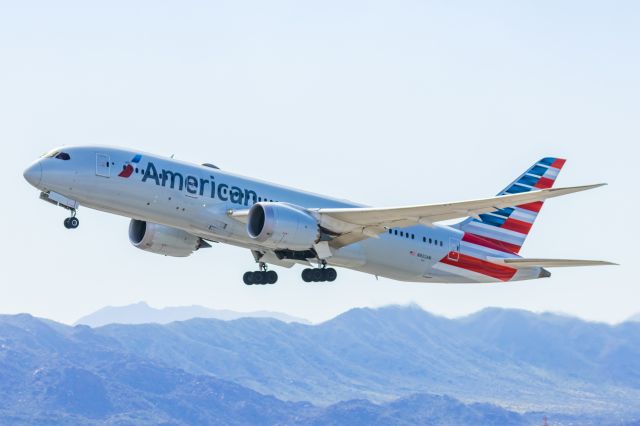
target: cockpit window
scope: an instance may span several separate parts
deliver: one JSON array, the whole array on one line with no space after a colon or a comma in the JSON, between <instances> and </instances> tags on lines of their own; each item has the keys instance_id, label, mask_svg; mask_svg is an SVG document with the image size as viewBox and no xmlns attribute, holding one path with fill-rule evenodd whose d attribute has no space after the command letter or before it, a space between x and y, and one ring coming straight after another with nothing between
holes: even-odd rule
<instances>
[{"instance_id":1,"label":"cockpit window","mask_svg":"<svg viewBox=\"0 0 640 426\"><path fill-rule=\"evenodd\" d=\"M52 150L52 151L46 153L41 157L44 158L54 158L66 161L70 160L70 156L68 153L56 150Z\"/></svg>"},{"instance_id":2,"label":"cockpit window","mask_svg":"<svg viewBox=\"0 0 640 426\"><path fill-rule=\"evenodd\" d=\"M56 159L65 160L65 161L70 160L70 155L67 153L63 152L59 152L55 157Z\"/></svg>"}]
</instances>

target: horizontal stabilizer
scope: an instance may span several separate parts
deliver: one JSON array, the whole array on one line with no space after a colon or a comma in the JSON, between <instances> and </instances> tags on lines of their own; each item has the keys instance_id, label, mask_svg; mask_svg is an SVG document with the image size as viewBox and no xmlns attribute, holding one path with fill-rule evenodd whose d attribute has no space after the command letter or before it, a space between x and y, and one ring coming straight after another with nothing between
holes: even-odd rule
<instances>
[{"instance_id":1,"label":"horizontal stabilizer","mask_svg":"<svg viewBox=\"0 0 640 426\"><path fill-rule=\"evenodd\" d=\"M594 260L578 260L560 259L512 258L492 258L491 261L495 263L502 263L517 268L542 267L567 267L590 266L597 266L616 265L618 264L606 261Z\"/></svg>"}]
</instances>

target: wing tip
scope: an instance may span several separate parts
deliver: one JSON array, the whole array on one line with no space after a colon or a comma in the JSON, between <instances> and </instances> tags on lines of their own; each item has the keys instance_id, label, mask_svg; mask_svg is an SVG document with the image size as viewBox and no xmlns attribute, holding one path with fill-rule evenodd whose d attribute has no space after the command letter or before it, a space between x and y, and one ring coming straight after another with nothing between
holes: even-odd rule
<instances>
[{"instance_id":1,"label":"wing tip","mask_svg":"<svg viewBox=\"0 0 640 426\"><path fill-rule=\"evenodd\" d=\"M565 187L550 188L538 190L550 193L559 192L563 192L567 194L584 191L594 189L608 185L608 183L599 183L595 184L581 185L577 186Z\"/></svg>"}]
</instances>

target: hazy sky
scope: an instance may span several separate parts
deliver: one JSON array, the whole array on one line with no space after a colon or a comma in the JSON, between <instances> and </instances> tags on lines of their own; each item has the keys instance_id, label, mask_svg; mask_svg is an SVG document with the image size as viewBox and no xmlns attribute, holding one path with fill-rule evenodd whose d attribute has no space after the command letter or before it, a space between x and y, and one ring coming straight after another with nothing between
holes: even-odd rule
<instances>
[{"instance_id":1,"label":"hazy sky","mask_svg":"<svg viewBox=\"0 0 640 426\"><path fill-rule=\"evenodd\" d=\"M4 159L0 174L4 188L0 282L0 313L28 312L68 323L104 305L122 305L144 300L156 307L194 304L237 310L276 310L317 321L353 307L415 302L437 314L460 315L489 306L558 311L614 323L640 311L638 251L640 206L637 183L640 131L640 5L638 1L337 1L305 2L293 1L0 2L0 136ZM277 270L281 279L276 286L244 286L242 272L255 267L249 251L219 244L185 259L166 258L134 249L127 240L128 219L80 209L81 228L71 232L62 227L65 211L40 201L36 190L23 181L22 170L39 155L54 146L97 143L125 146L197 162L212 162L224 169L372 205L387 206L448 201L492 196L543 155L569 158L557 185L609 182L607 187L548 201L522 251L524 256L599 259L618 261L621 267L554 269L552 279L496 285L405 284L342 269L334 285L304 284L300 278L301 267Z\"/></svg>"}]
</instances>

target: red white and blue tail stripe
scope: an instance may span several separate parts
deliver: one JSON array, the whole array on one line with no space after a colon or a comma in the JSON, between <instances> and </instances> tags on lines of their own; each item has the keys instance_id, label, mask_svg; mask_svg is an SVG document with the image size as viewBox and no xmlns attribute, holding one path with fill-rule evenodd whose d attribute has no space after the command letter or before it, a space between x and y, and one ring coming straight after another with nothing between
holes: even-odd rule
<instances>
[{"instance_id":1,"label":"red white and blue tail stripe","mask_svg":"<svg viewBox=\"0 0 640 426\"><path fill-rule=\"evenodd\" d=\"M502 209L480 215L480 220L470 218L458 224L458 228L465 232L463 239L463 246L479 246L484 251L489 250L504 254L518 254L535 220L543 205L542 201ZM546 157L537 162L524 173L497 195L521 193L541 189L551 188L566 160L560 158Z\"/></svg>"}]
</instances>

